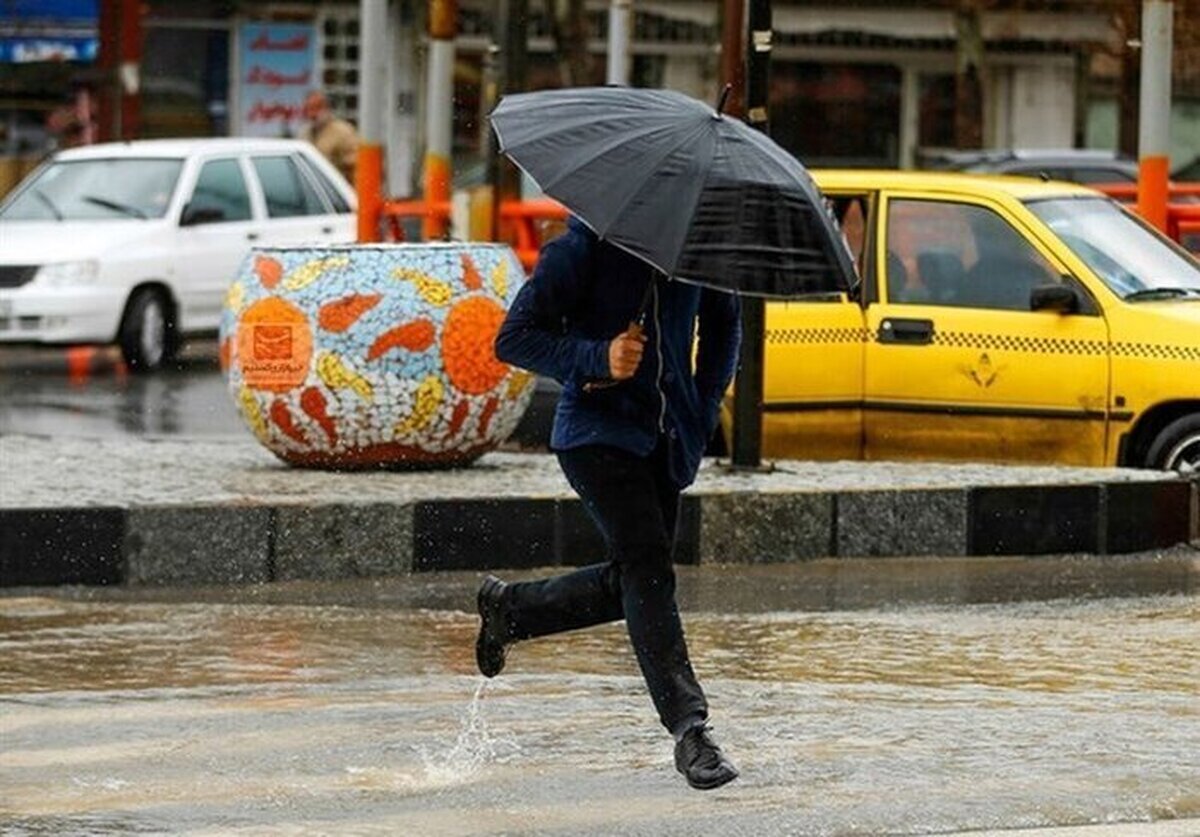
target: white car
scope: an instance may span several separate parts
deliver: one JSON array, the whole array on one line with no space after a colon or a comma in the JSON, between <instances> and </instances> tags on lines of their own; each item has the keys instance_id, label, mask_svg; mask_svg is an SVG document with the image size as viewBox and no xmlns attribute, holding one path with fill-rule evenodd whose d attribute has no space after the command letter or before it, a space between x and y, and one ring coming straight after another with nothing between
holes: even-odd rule
<instances>
[{"instance_id":1,"label":"white car","mask_svg":"<svg viewBox=\"0 0 1200 837\"><path fill-rule=\"evenodd\" d=\"M105 144L63 151L35 171L0 205L0 343L119 343L128 366L141 372L157 368L177 350L184 335L217 330L226 289L251 246L354 241L356 229L354 192L346 181L311 145L293 139L187 139Z\"/></svg>"}]
</instances>

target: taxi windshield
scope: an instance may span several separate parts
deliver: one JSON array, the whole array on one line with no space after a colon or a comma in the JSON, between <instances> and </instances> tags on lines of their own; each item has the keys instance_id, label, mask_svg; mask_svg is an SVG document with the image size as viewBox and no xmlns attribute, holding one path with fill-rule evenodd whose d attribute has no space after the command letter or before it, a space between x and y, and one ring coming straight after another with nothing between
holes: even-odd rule
<instances>
[{"instance_id":1,"label":"taxi windshield","mask_svg":"<svg viewBox=\"0 0 1200 837\"><path fill-rule=\"evenodd\" d=\"M152 159L112 158L63 161L56 161L45 167L0 210L0 220L77 221L127 218L141 220L162 217L166 212L183 164L181 159Z\"/></svg>"},{"instance_id":2,"label":"taxi windshield","mask_svg":"<svg viewBox=\"0 0 1200 837\"><path fill-rule=\"evenodd\" d=\"M1051 228L1068 247L1115 293L1128 300L1177 299L1200 299L1200 265L1181 250L1113 202L1103 198L1037 200L1028 202L1029 209Z\"/></svg>"}]
</instances>

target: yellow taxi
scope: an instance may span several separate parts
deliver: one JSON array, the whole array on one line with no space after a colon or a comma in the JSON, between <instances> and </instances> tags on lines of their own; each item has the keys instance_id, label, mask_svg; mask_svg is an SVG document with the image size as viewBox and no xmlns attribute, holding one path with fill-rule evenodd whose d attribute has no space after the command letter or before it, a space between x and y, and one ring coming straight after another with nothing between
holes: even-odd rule
<instances>
[{"instance_id":1,"label":"yellow taxi","mask_svg":"<svg viewBox=\"0 0 1200 837\"><path fill-rule=\"evenodd\" d=\"M1106 197L1074 184L1010 177L890 171L813 171L838 218L863 280L857 294L766 305L763 453L768 458L971 461L1142 466L1200 473L1200 262ZM730 431L731 399L722 416L727 443Z\"/></svg>"}]
</instances>

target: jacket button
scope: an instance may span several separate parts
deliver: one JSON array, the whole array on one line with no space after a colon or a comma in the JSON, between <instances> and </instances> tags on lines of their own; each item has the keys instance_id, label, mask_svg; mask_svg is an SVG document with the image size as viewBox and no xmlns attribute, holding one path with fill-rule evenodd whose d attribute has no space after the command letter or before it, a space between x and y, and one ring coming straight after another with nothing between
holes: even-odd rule
<instances>
[{"instance_id":1,"label":"jacket button","mask_svg":"<svg viewBox=\"0 0 1200 837\"><path fill-rule=\"evenodd\" d=\"M669 371L664 374L664 381L667 383L672 383L675 378L674 373Z\"/></svg>"}]
</instances>

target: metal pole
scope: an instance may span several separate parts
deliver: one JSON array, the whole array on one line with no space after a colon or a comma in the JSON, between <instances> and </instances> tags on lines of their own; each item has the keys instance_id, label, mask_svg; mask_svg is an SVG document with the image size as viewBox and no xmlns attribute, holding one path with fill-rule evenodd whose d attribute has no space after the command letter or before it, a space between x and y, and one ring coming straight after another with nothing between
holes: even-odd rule
<instances>
[{"instance_id":1,"label":"metal pole","mask_svg":"<svg viewBox=\"0 0 1200 837\"><path fill-rule=\"evenodd\" d=\"M743 46L745 39L745 15L744 0L723 0L722 12L721 79L721 86L730 85L731 91L726 103L724 112L740 118L744 115L744 99L743 92L745 76L744 50Z\"/></svg>"},{"instance_id":2,"label":"metal pole","mask_svg":"<svg viewBox=\"0 0 1200 837\"><path fill-rule=\"evenodd\" d=\"M424 197L427 202L449 202L451 195L451 153L454 86L455 38L457 27L457 5L455 0L429 0L429 46L427 76L426 119L426 153L424 165ZM423 236L427 239L442 239L448 230L445 218L428 215L423 224Z\"/></svg>"},{"instance_id":3,"label":"metal pole","mask_svg":"<svg viewBox=\"0 0 1200 837\"><path fill-rule=\"evenodd\" d=\"M125 140L137 139L140 131L141 104L141 58L143 37L141 3L136 0L122 0L121 9L120 36L121 42L119 72L121 97L120 116L120 137Z\"/></svg>"},{"instance_id":4,"label":"metal pole","mask_svg":"<svg viewBox=\"0 0 1200 837\"><path fill-rule=\"evenodd\" d=\"M611 0L609 8L609 44L606 82L611 85L628 86L630 82L632 15L632 0Z\"/></svg>"},{"instance_id":5,"label":"metal pole","mask_svg":"<svg viewBox=\"0 0 1200 837\"><path fill-rule=\"evenodd\" d=\"M497 45L495 74L497 101L504 95L525 90L528 79L528 34L529 0L496 0L495 33L493 42ZM521 199L521 175L518 168L497 154L493 158L489 174L492 187L493 236L500 241L504 233L500 223L500 215L503 203Z\"/></svg>"},{"instance_id":6,"label":"metal pole","mask_svg":"<svg viewBox=\"0 0 1200 837\"><path fill-rule=\"evenodd\" d=\"M1138 195L1138 210L1145 219L1161 230L1166 230L1169 168L1169 130L1170 126L1173 7L1171 0L1146 0L1143 4L1138 146L1139 166Z\"/></svg>"},{"instance_id":7,"label":"metal pole","mask_svg":"<svg viewBox=\"0 0 1200 837\"><path fill-rule=\"evenodd\" d=\"M385 120L385 194L398 197L413 197L420 169L418 151L421 145L421 134L417 111L419 96L417 89L421 79L419 60L419 34L417 30L417 0L393 0L391 5L388 47L389 84L387 90L388 113Z\"/></svg>"},{"instance_id":8,"label":"metal pole","mask_svg":"<svg viewBox=\"0 0 1200 837\"><path fill-rule=\"evenodd\" d=\"M735 390L731 465L736 468L756 469L761 466L765 324L765 304L761 298L743 297L742 302L742 338ZM771 0L750 0L748 20L746 105L748 122L758 130L769 134L769 70L772 41L772 19Z\"/></svg>"},{"instance_id":9,"label":"metal pole","mask_svg":"<svg viewBox=\"0 0 1200 837\"><path fill-rule=\"evenodd\" d=\"M99 29L100 49L97 61L98 74L99 124L99 139L107 141L129 140L136 138L140 129L140 66L143 34L140 3L135 0L103 0L99 8Z\"/></svg>"},{"instance_id":10,"label":"metal pole","mask_svg":"<svg viewBox=\"0 0 1200 837\"><path fill-rule=\"evenodd\" d=\"M483 57L481 95L481 143L484 155L485 185L479 189L474 211L478 220L478 240L499 241L499 202L497 198L503 161L494 132L491 128L489 116L499 102L500 94L499 47L493 39Z\"/></svg>"},{"instance_id":11,"label":"metal pole","mask_svg":"<svg viewBox=\"0 0 1200 837\"><path fill-rule=\"evenodd\" d=\"M380 213L383 185L383 142L385 135L385 117L389 110L387 106L388 72L388 17L386 0L360 0L359 113L360 142L355 165L355 184L359 202L357 233L359 242L378 241L380 236Z\"/></svg>"}]
</instances>

